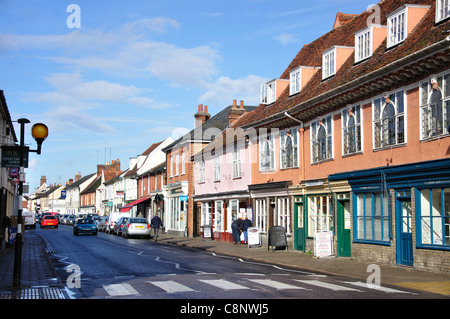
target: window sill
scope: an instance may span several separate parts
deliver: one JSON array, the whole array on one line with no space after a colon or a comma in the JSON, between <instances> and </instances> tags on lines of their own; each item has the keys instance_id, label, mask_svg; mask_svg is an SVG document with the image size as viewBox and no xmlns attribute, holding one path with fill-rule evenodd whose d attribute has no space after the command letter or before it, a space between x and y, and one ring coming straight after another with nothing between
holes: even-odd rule
<instances>
[{"instance_id":1,"label":"window sill","mask_svg":"<svg viewBox=\"0 0 450 319\"><path fill-rule=\"evenodd\" d=\"M375 152L379 151L388 150L396 148L406 147L407 145L407 143L403 143L399 144L391 145L383 147L376 148L375 147L373 151Z\"/></svg>"}]
</instances>

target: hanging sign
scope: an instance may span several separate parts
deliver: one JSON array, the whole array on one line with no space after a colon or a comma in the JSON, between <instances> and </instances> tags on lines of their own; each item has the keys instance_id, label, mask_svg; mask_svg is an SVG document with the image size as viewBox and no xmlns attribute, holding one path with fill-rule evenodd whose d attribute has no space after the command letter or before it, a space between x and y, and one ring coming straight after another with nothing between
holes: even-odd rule
<instances>
[{"instance_id":1,"label":"hanging sign","mask_svg":"<svg viewBox=\"0 0 450 319\"><path fill-rule=\"evenodd\" d=\"M9 146L3 145L5 146L1 146L2 152L2 167L11 168L16 168L20 167L20 146ZM29 147L24 147L24 157L23 166L24 168L28 168Z\"/></svg>"}]
</instances>

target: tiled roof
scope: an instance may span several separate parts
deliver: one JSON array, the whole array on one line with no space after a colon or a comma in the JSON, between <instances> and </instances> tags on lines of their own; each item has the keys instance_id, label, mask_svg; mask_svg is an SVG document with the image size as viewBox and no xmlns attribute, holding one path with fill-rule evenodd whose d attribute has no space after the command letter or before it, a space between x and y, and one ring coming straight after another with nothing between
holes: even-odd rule
<instances>
[{"instance_id":1,"label":"tiled roof","mask_svg":"<svg viewBox=\"0 0 450 319\"><path fill-rule=\"evenodd\" d=\"M405 57L410 56L435 44L446 39L449 21L435 25L436 0L386 0L379 3L381 14L381 25L387 25L386 15L406 4L418 4L431 6L424 18L408 36L404 42L394 48L386 49L386 40L376 49L371 58L360 63L354 63L354 54L352 54L334 76L322 81L322 71L318 71L300 93L290 96L289 85L274 103L269 105L260 104L255 111L245 115L235 125L246 127L266 125L270 121L280 120L282 114L286 111L293 111L303 120L307 120L311 113L303 112L308 108L315 108L326 99L334 98L345 85L352 83L364 76L374 74L378 71L389 66ZM311 43L304 46L282 74L280 79L288 79L292 70L300 66L317 67L322 67L322 53L335 45L354 47L355 38L354 33L366 27L370 12L364 12L356 17L346 24L329 32ZM318 116L322 109L316 109L314 113ZM371 96L360 96L361 100Z\"/></svg>"}]
</instances>

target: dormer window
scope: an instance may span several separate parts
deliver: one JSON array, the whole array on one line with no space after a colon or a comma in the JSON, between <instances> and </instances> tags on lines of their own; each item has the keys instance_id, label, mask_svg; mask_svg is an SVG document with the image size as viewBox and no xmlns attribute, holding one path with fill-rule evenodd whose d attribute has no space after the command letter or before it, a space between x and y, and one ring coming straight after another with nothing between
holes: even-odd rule
<instances>
[{"instance_id":1,"label":"dormer window","mask_svg":"<svg viewBox=\"0 0 450 319\"><path fill-rule=\"evenodd\" d=\"M274 102L275 102L276 86L276 82L274 81L272 81L261 85L261 103L264 104L270 104Z\"/></svg>"},{"instance_id":2,"label":"dormer window","mask_svg":"<svg viewBox=\"0 0 450 319\"><path fill-rule=\"evenodd\" d=\"M408 5L408 4L399 8L387 16L387 25L388 29L387 44L387 49L401 43L406 39L408 35L416 26L423 18L428 11L431 6L425 5ZM441 2L447 3L448 8L448 0Z\"/></svg>"},{"instance_id":3,"label":"dormer window","mask_svg":"<svg viewBox=\"0 0 450 319\"><path fill-rule=\"evenodd\" d=\"M261 85L261 101L259 101L263 104L269 104L274 103L279 96L286 88L289 83L289 80L277 79L275 79L271 81Z\"/></svg>"},{"instance_id":4,"label":"dormer window","mask_svg":"<svg viewBox=\"0 0 450 319\"><path fill-rule=\"evenodd\" d=\"M450 1L448 0L437 0L436 13L436 22L439 22L444 20L450 17Z\"/></svg>"},{"instance_id":5,"label":"dormer window","mask_svg":"<svg viewBox=\"0 0 450 319\"><path fill-rule=\"evenodd\" d=\"M291 71L290 74L290 95L293 95L299 93L311 79L316 73L316 72L320 69L316 67L300 66Z\"/></svg>"},{"instance_id":6,"label":"dormer window","mask_svg":"<svg viewBox=\"0 0 450 319\"><path fill-rule=\"evenodd\" d=\"M292 95L300 92L301 90L301 68L297 68L290 72L290 95Z\"/></svg>"},{"instance_id":7,"label":"dormer window","mask_svg":"<svg viewBox=\"0 0 450 319\"><path fill-rule=\"evenodd\" d=\"M355 63L362 61L372 56L373 52L379 47L386 37L387 30L385 26L372 24L367 27L355 33Z\"/></svg>"},{"instance_id":8,"label":"dormer window","mask_svg":"<svg viewBox=\"0 0 450 319\"><path fill-rule=\"evenodd\" d=\"M402 42L406 39L406 7L400 11L393 14L392 16L388 17L388 44L387 42L388 48L398 44Z\"/></svg>"},{"instance_id":9,"label":"dormer window","mask_svg":"<svg viewBox=\"0 0 450 319\"><path fill-rule=\"evenodd\" d=\"M336 71L336 58L335 60L336 52L335 47L334 47L323 53L322 66L322 78L325 79L334 75Z\"/></svg>"}]
</instances>

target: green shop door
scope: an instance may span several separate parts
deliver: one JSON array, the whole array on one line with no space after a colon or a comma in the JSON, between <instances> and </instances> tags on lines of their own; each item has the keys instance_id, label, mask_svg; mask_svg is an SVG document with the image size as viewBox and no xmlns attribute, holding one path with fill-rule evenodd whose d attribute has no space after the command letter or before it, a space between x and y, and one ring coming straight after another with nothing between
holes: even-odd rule
<instances>
[{"instance_id":1,"label":"green shop door","mask_svg":"<svg viewBox=\"0 0 450 319\"><path fill-rule=\"evenodd\" d=\"M351 257L351 223L350 200L338 200L337 203L337 251L338 257Z\"/></svg>"},{"instance_id":2,"label":"green shop door","mask_svg":"<svg viewBox=\"0 0 450 319\"><path fill-rule=\"evenodd\" d=\"M294 202L294 249L296 250L300 250L304 252L305 252L305 237L304 220L304 216L303 197L295 197Z\"/></svg>"}]
</instances>

